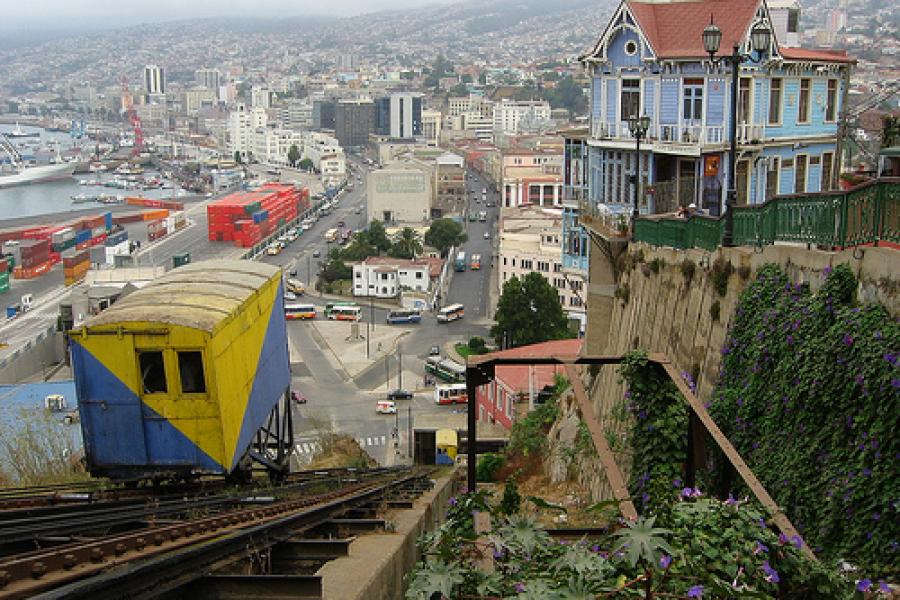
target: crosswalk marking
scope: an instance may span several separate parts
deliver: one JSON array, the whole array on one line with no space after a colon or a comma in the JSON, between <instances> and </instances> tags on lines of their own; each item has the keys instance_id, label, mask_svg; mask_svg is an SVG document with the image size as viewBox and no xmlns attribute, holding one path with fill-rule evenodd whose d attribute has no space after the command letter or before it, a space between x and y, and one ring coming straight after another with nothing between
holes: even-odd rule
<instances>
[{"instance_id":1,"label":"crosswalk marking","mask_svg":"<svg viewBox=\"0 0 900 600\"><path fill-rule=\"evenodd\" d=\"M309 438L295 441L295 449L298 454L313 455L319 452L321 448L319 441L313 438ZM386 435L380 435L382 436L361 437L354 438L361 448L381 446L387 445L388 439Z\"/></svg>"}]
</instances>

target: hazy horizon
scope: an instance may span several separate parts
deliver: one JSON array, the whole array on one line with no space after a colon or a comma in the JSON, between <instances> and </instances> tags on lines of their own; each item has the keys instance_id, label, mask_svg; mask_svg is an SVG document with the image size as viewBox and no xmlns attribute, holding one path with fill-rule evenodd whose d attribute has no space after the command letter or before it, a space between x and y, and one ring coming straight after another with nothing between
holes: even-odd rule
<instances>
[{"instance_id":1,"label":"hazy horizon","mask_svg":"<svg viewBox=\"0 0 900 600\"><path fill-rule=\"evenodd\" d=\"M144 23L157 23L197 18L234 17L271 18L312 17L331 17L338 18L385 10L413 8L459 1L455 0L317 0L256 0L251 3L229 3L216 0L32 0L24 3L4 6L0 30L9 42L27 42L131 26Z\"/></svg>"}]
</instances>

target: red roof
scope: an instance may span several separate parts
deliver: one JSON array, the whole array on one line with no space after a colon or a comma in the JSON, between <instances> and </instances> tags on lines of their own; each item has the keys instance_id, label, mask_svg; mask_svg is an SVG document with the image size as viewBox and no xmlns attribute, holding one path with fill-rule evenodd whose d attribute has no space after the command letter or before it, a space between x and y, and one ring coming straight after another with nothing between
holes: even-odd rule
<instances>
[{"instance_id":1,"label":"red roof","mask_svg":"<svg viewBox=\"0 0 900 600\"><path fill-rule=\"evenodd\" d=\"M554 374L559 373L564 373L564 367L560 365L536 365L532 367L525 365L507 365L495 367L495 380L516 393L529 391L529 379L533 374L533 384L535 392L539 392L543 387L554 384ZM515 348L490 354L491 357L511 357L522 358L555 356L575 358L582 348L582 339L567 339L546 342Z\"/></svg>"},{"instance_id":2,"label":"red roof","mask_svg":"<svg viewBox=\"0 0 900 600\"><path fill-rule=\"evenodd\" d=\"M836 62L855 63L856 61L848 56L846 51L820 50L815 49L793 48L787 48L783 47L779 49L782 57L787 60L804 60L830 62Z\"/></svg>"},{"instance_id":3,"label":"red roof","mask_svg":"<svg viewBox=\"0 0 900 600\"><path fill-rule=\"evenodd\" d=\"M652 3L629 0L627 4L650 43L658 58L702 57L707 56L702 40L703 29L710 23L710 16L723 33L719 53L729 53L735 44L739 44L745 37L760 2L745 0L707 0L661 3Z\"/></svg>"}]
</instances>

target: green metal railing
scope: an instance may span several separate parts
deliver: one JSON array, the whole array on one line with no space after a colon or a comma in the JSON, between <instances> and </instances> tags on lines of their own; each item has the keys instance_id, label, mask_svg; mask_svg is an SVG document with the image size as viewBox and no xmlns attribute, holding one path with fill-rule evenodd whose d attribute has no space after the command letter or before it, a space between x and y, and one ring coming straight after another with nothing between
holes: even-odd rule
<instances>
[{"instance_id":1,"label":"green metal railing","mask_svg":"<svg viewBox=\"0 0 900 600\"><path fill-rule=\"evenodd\" d=\"M885 242L900 244L900 178L884 178L869 182L848 190L799 195L779 196L761 205L735 207L734 211L733 230L734 244L759 246L782 242L802 243L833 248ZM640 217L635 224L635 239L649 244L684 249L696 247L711 250L721 245L725 221L720 217L694 216L688 219L662 216Z\"/></svg>"}]
</instances>

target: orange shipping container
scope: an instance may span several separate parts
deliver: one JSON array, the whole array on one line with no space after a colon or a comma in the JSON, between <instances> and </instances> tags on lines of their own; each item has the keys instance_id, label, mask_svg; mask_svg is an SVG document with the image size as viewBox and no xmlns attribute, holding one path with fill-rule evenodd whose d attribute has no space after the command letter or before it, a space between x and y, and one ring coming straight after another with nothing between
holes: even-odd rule
<instances>
[{"instance_id":1,"label":"orange shipping container","mask_svg":"<svg viewBox=\"0 0 900 600\"><path fill-rule=\"evenodd\" d=\"M13 277L16 279L31 279L39 277L49 272L52 267L53 262L49 260L32 267L15 267L13 271Z\"/></svg>"}]
</instances>

